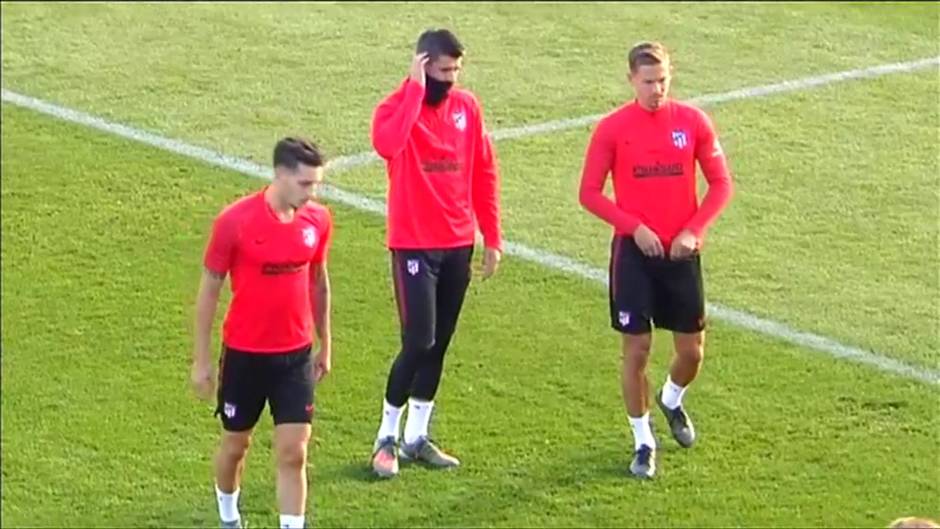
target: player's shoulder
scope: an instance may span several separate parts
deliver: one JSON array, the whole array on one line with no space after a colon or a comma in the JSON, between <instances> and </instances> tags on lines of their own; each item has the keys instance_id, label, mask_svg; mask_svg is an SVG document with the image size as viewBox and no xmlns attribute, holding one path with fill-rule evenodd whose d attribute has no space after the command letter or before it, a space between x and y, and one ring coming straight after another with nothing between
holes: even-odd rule
<instances>
[{"instance_id":1,"label":"player's shoulder","mask_svg":"<svg viewBox=\"0 0 940 529\"><path fill-rule=\"evenodd\" d=\"M332 225L333 217L331 210L325 205L314 200L310 200L302 208L301 213L304 217L322 228Z\"/></svg>"},{"instance_id":2,"label":"player's shoulder","mask_svg":"<svg viewBox=\"0 0 940 529\"><path fill-rule=\"evenodd\" d=\"M231 202L223 208L218 214L216 218L216 223L230 225L240 223L253 214L257 210L260 200L262 200L262 192L256 192L243 196Z\"/></svg>"},{"instance_id":3,"label":"player's shoulder","mask_svg":"<svg viewBox=\"0 0 940 529\"><path fill-rule=\"evenodd\" d=\"M597 129L602 130L607 130L611 128L619 129L624 122L629 120L636 109L636 102L629 102L609 111L598 119Z\"/></svg>"},{"instance_id":4,"label":"player's shoulder","mask_svg":"<svg viewBox=\"0 0 940 529\"><path fill-rule=\"evenodd\" d=\"M409 88L414 82L407 77L405 77L398 85L384 94L378 102L376 106L376 110L384 105L391 104L396 104L406 97L406 94Z\"/></svg>"},{"instance_id":5,"label":"player's shoulder","mask_svg":"<svg viewBox=\"0 0 940 529\"><path fill-rule=\"evenodd\" d=\"M672 100L671 104L673 108L673 113L677 118L692 121L698 123L710 123L710 119L707 113L701 108L696 105L686 101Z\"/></svg>"},{"instance_id":6,"label":"player's shoulder","mask_svg":"<svg viewBox=\"0 0 940 529\"><path fill-rule=\"evenodd\" d=\"M458 99L465 102L471 102L479 105L479 99L477 95L469 89L461 86L455 86L451 88L449 95Z\"/></svg>"},{"instance_id":7,"label":"player's shoulder","mask_svg":"<svg viewBox=\"0 0 940 529\"><path fill-rule=\"evenodd\" d=\"M477 110L482 107L478 96L467 88L459 87L454 86L451 90L449 96L454 98L455 102L457 102Z\"/></svg>"}]
</instances>

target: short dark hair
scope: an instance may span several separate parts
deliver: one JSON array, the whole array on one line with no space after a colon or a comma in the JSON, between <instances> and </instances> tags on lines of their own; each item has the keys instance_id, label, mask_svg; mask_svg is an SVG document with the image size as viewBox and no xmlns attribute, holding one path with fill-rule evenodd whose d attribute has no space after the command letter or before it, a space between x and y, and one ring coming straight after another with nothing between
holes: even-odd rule
<instances>
[{"instance_id":1,"label":"short dark hair","mask_svg":"<svg viewBox=\"0 0 940 529\"><path fill-rule=\"evenodd\" d=\"M273 154L273 163L274 167L281 166L291 170L296 170L299 164L315 167L319 167L323 166L323 155L317 145L308 139L295 137L285 137L276 144Z\"/></svg>"},{"instance_id":2,"label":"short dark hair","mask_svg":"<svg viewBox=\"0 0 940 529\"><path fill-rule=\"evenodd\" d=\"M669 53L665 46L658 42L643 41L633 46L628 55L628 59L629 67L631 72L636 72L639 67L649 65L653 66L664 63L670 62L670 58Z\"/></svg>"},{"instance_id":3,"label":"short dark hair","mask_svg":"<svg viewBox=\"0 0 940 529\"><path fill-rule=\"evenodd\" d=\"M446 29L429 29L419 36L416 46L416 53L428 53L431 60L443 55L449 56L455 59L463 57L464 47L453 33Z\"/></svg>"}]
</instances>

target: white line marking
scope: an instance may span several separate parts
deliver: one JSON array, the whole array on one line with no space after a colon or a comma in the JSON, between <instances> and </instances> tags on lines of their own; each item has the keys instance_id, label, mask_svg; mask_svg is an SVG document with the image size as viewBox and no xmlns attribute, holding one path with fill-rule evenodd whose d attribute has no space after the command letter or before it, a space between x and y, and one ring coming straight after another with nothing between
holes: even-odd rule
<instances>
[{"instance_id":1,"label":"white line marking","mask_svg":"<svg viewBox=\"0 0 940 529\"><path fill-rule=\"evenodd\" d=\"M794 329L784 324L716 304L708 304L710 316L737 326L840 358L871 366L880 370L935 385L940 385L940 372L923 367L916 367L891 358L844 344L830 338ZM261 178L270 179L273 171L268 167L124 125L113 123L91 115L10 91L4 88L1 93L3 101L66 121L83 125L201 161L222 168ZM897 72L907 72L940 64L940 57L918 61L891 64L739 90L697 98L698 104L723 102L819 86L834 82L871 77ZM607 279L605 271L561 255L506 240L505 253L606 285ZM386 211L384 202L326 185L323 193L328 198L355 208L385 216ZM516 138L541 132L549 132L589 123L595 116L580 118L493 132L502 139ZM336 159L331 167L333 171L362 165L376 158L372 152Z\"/></svg>"},{"instance_id":2,"label":"white line marking","mask_svg":"<svg viewBox=\"0 0 940 529\"><path fill-rule=\"evenodd\" d=\"M858 69L844 71L740 89L721 93L698 96L687 100L690 103L702 106L714 105L728 102L808 89L840 82L878 77L894 73L912 72L940 65L940 56L912 61L893 63ZM492 136L496 141L516 139L530 136L567 130L590 125L600 120L605 114L594 114L581 117L557 120L511 128L493 130ZM370 151L353 155L338 157L332 162L331 170L346 170L379 160L378 156Z\"/></svg>"}]
</instances>

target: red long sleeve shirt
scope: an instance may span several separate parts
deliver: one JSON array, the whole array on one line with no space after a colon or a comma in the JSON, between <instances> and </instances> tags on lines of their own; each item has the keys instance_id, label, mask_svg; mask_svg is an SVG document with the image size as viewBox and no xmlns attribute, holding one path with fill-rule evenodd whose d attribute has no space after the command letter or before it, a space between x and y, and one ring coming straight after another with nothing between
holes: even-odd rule
<instances>
[{"instance_id":1,"label":"red long sleeve shirt","mask_svg":"<svg viewBox=\"0 0 940 529\"><path fill-rule=\"evenodd\" d=\"M423 103L425 87L413 80L407 78L397 90L385 98L375 109L371 130L372 146L386 162L389 181L387 243L390 248L401 249L450 248L474 244L477 226L487 247L502 249L500 216L498 167L492 142L484 126L480 104L471 92L454 87L439 106L432 107Z\"/></svg>"},{"instance_id":2,"label":"red long sleeve shirt","mask_svg":"<svg viewBox=\"0 0 940 529\"><path fill-rule=\"evenodd\" d=\"M710 224L715 220L730 200L733 187L726 159L709 117L698 108L676 101L669 101L657 111L647 111L634 101L605 116L596 127L587 150L580 188L580 202L588 210L613 226L617 235L631 235L640 224L646 225L659 237L667 253L673 239L684 229L689 229L701 240ZM700 206L697 199L695 164L697 160L708 183L708 189ZM607 176L612 170L615 201L611 201L603 192Z\"/></svg>"}]
</instances>

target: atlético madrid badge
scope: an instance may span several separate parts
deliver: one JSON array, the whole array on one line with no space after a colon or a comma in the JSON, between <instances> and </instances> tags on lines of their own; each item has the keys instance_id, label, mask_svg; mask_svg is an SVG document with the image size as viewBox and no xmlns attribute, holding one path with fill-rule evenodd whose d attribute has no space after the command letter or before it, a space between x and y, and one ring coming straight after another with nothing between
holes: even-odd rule
<instances>
[{"instance_id":1,"label":"atl\u00e9tico madrid badge","mask_svg":"<svg viewBox=\"0 0 940 529\"><path fill-rule=\"evenodd\" d=\"M682 130L674 130L672 133L672 140L674 145L679 149L684 149L688 145L688 141L686 133Z\"/></svg>"},{"instance_id":2,"label":"atl\u00e9tico madrid badge","mask_svg":"<svg viewBox=\"0 0 940 529\"><path fill-rule=\"evenodd\" d=\"M316 236L316 232L314 228L310 227L303 229L302 233L305 246L312 248L315 245L317 237Z\"/></svg>"}]
</instances>

